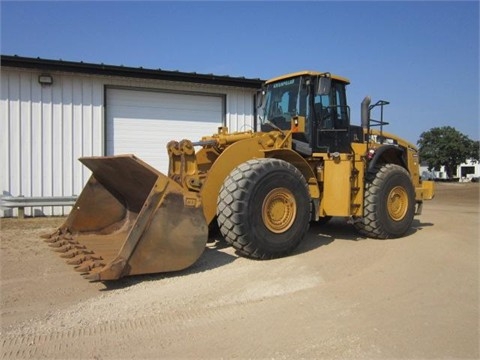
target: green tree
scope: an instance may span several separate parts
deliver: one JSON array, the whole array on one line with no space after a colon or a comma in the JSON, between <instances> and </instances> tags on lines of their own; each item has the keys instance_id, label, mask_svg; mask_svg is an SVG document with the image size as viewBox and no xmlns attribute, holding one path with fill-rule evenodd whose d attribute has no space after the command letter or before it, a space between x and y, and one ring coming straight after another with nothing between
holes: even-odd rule
<instances>
[{"instance_id":1,"label":"green tree","mask_svg":"<svg viewBox=\"0 0 480 360\"><path fill-rule=\"evenodd\" d=\"M429 170L434 170L439 171L442 165L445 167L445 172L449 178L456 174L457 167L469 159L473 159L479 162L479 142L472 140L465 135L461 133L451 126L446 126L442 127L436 127L422 133L418 141L420 157L422 162L427 163Z\"/></svg>"},{"instance_id":2,"label":"green tree","mask_svg":"<svg viewBox=\"0 0 480 360\"><path fill-rule=\"evenodd\" d=\"M477 162L480 161L480 141L476 140L478 141L472 141L471 155L469 157Z\"/></svg>"}]
</instances>

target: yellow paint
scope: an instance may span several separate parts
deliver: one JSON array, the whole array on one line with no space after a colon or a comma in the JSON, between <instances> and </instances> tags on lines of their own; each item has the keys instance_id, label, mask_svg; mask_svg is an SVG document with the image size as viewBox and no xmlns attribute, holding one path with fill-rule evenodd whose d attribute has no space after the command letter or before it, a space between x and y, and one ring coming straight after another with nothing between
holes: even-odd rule
<instances>
[{"instance_id":1,"label":"yellow paint","mask_svg":"<svg viewBox=\"0 0 480 360\"><path fill-rule=\"evenodd\" d=\"M350 180L352 165L349 154L338 154L338 157L331 156L325 159L324 166L324 185L323 210L327 216L349 216L350 212L350 207L351 189Z\"/></svg>"}]
</instances>

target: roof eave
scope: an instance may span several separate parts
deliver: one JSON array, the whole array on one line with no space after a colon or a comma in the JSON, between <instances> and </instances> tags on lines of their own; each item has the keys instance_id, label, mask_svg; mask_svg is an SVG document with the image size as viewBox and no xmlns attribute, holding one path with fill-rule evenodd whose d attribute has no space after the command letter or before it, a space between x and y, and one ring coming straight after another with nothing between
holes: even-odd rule
<instances>
[{"instance_id":1,"label":"roof eave","mask_svg":"<svg viewBox=\"0 0 480 360\"><path fill-rule=\"evenodd\" d=\"M127 77L149 79L154 79L172 81L199 83L205 84L230 86L256 89L260 88L264 81L260 79L250 79L241 77L219 76L221 75L190 73L157 69L150 69L121 66L57 60L23 57L17 56L1 55L1 66L22 68L37 69L44 71L61 71L86 74Z\"/></svg>"}]
</instances>

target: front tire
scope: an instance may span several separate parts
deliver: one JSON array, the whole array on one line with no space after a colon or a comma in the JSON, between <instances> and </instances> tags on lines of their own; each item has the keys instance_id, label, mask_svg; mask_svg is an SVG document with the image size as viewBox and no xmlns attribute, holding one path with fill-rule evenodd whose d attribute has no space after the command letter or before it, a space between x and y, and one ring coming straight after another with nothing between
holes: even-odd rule
<instances>
[{"instance_id":1,"label":"front tire","mask_svg":"<svg viewBox=\"0 0 480 360\"><path fill-rule=\"evenodd\" d=\"M284 256L290 253L304 237L308 229L310 218L310 198L307 184L301 172L288 162L278 159L268 158L264 159L252 159L240 165L232 171L226 179L220 191L217 203L217 214L220 230L226 241L244 255L252 258L263 259L270 259Z\"/></svg>"},{"instance_id":2,"label":"front tire","mask_svg":"<svg viewBox=\"0 0 480 360\"><path fill-rule=\"evenodd\" d=\"M368 237L382 239L402 237L409 230L413 221L415 210L415 191L408 172L403 167L393 164L385 164L376 168L374 174L368 175L365 187L364 215L363 219L355 224L356 229L362 234Z\"/></svg>"}]
</instances>

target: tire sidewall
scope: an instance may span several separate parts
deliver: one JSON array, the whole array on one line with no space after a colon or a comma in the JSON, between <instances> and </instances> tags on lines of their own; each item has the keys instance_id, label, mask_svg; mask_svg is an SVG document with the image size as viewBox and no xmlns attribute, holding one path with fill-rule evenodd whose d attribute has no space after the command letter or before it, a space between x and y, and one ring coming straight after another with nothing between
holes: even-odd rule
<instances>
[{"instance_id":1,"label":"tire sidewall","mask_svg":"<svg viewBox=\"0 0 480 360\"><path fill-rule=\"evenodd\" d=\"M288 255L299 243L307 232L310 220L310 197L307 183L303 175L295 166L284 160L273 158L257 158L246 161L233 169L224 181L219 193L217 203L217 214L219 228L226 241L245 256L258 259L267 259L276 258ZM262 213L264 201L270 194L272 190L283 188L296 204L289 205L296 208L296 213L289 228L283 232L273 232L265 225Z\"/></svg>"},{"instance_id":2,"label":"tire sidewall","mask_svg":"<svg viewBox=\"0 0 480 360\"><path fill-rule=\"evenodd\" d=\"M404 169L397 165L389 165L384 178L378 190L378 194L375 194L377 203L377 217L383 229L388 235L388 237L398 237L404 234L410 227L413 220L415 209L415 196L414 189L408 174ZM401 187L406 191L408 200L407 210L405 216L399 221L394 220L390 215L388 209L388 197L391 191L396 187Z\"/></svg>"},{"instance_id":3,"label":"tire sidewall","mask_svg":"<svg viewBox=\"0 0 480 360\"><path fill-rule=\"evenodd\" d=\"M247 202L247 206L252 210L248 212L245 220L251 230L251 236L257 239L257 243L259 247L267 249L272 252L283 252L288 251L297 244L304 236L309 223L309 196L304 185L292 169L282 168L267 172L258 178L257 185L250 193ZM268 193L277 188L286 188L291 192L295 200L296 206L296 213L295 218L290 228L282 233L273 233L265 226L262 215L262 209L264 200ZM288 163L288 167L292 166Z\"/></svg>"}]
</instances>

